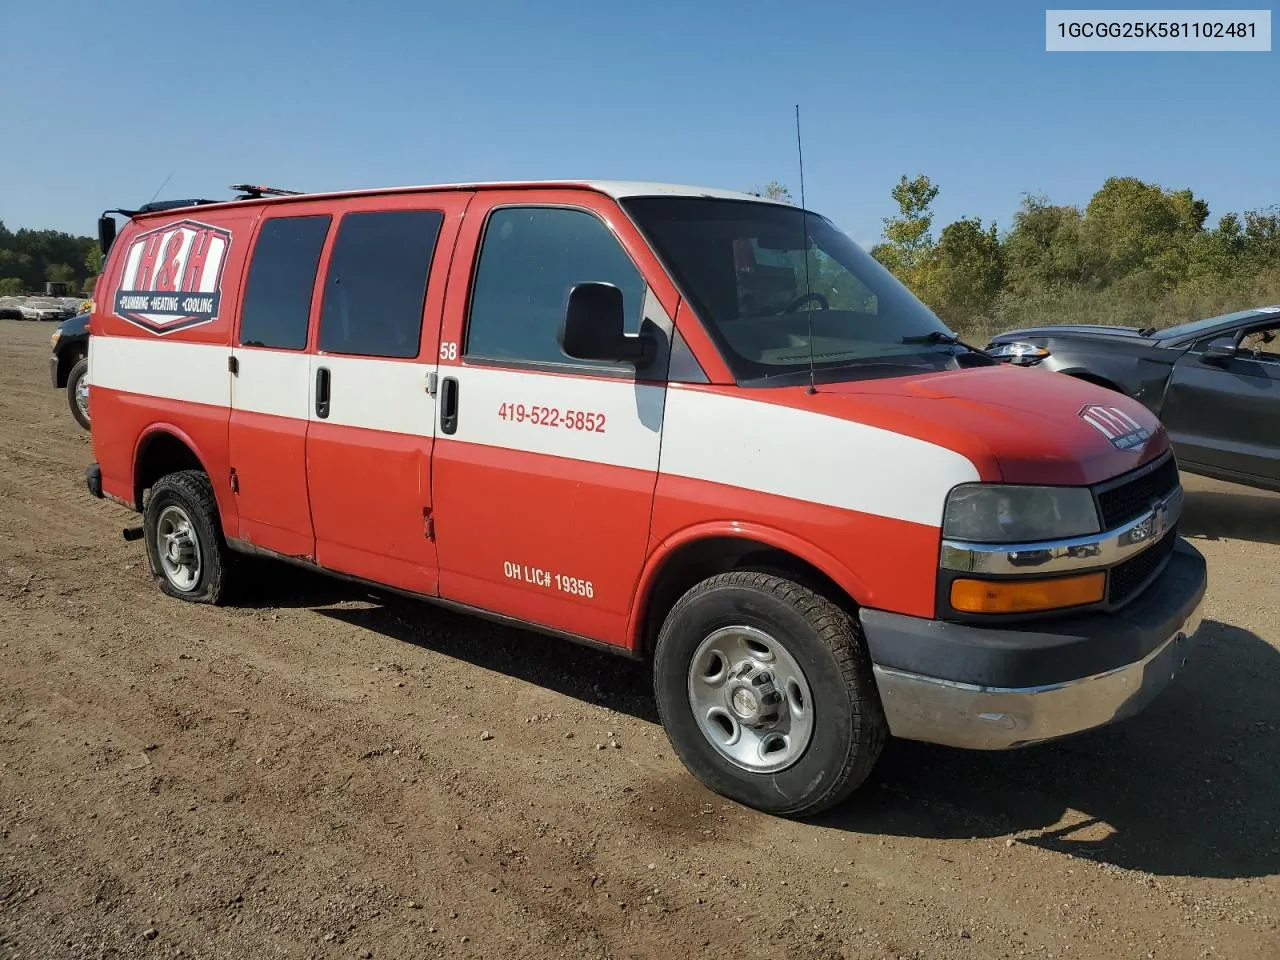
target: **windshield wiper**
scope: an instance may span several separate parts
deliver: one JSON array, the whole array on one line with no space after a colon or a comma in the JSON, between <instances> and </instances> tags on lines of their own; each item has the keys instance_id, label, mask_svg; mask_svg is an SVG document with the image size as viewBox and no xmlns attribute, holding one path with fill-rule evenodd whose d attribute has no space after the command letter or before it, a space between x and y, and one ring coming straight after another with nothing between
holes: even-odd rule
<instances>
[{"instance_id":1,"label":"windshield wiper","mask_svg":"<svg viewBox=\"0 0 1280 960\"><path fill-rule=\"evenodd\" d=\"M985 351L968 344L951 334L940 331L933 331L927 334L903 337L900 342L904 344L937 344L959 346L975 354L990 357Z\"/></svg>"}]
</instances>

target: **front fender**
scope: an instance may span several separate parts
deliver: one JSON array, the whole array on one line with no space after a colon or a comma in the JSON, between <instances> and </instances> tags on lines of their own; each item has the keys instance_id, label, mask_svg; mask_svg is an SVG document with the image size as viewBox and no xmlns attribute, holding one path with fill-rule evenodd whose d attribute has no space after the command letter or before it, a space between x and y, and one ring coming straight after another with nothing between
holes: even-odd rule
<instances>
[{"instance_id":1,"label":"front fender","mask_svg":"<svg viewBox=\"0 0 1280 960\"><path fill-rule=\"evenodd\" d=\"M788 553L818 570L840 587L859 605L864 604L869 593L865 583L846 565L826 551L801 538L769 525L751 522L711 521L688 526L670 535L651 549L632 602L627 625L627 648L634 651L642 648L644 639L641 633L645 623L645 613L660 575L668 562L677 557L683 549L699 542L715 539L731 538Z\"/></svg>"}]
</instances>

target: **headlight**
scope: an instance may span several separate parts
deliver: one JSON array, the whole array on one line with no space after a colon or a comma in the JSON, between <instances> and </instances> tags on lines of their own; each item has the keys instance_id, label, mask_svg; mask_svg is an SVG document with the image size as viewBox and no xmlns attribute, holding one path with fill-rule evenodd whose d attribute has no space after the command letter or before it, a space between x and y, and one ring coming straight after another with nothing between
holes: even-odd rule
<instances>
[{"instance_id":1,"label":"headlight","mask_svg":"<svg viewBox=\"0 0 1280 960\"><path fill-rule=\"evenodd\" d=\"M1019 342L990 344L984 351L1000 360L1008 360L1015 364L1022 365L1035 363L1049 356L1050 352L1046 348L1031 344Z\"/></svg>"},{"instance_id":2,"label":"headlight","mask_svg":"<svg viewBox=\"0 0 1280 960\"><path fill-rule=\"evenodd\" d=\"M56 345L60 338L60 332L55 330L51 336L51 345L56 346Z\"/></svg>"},{"instance_id":3,"label":"headlight","mask_svg":"<svg viewBox=\"0 0 1280 960\"><path fill-rule=\"evenodd\" d=\"M1017 543L1064 539L1100 532L1100 523L1093 497L1089 489L1074 487L1052 487L987 484L966 484L953 489L948 497L944 513L942 532L945 539L976 542Z\"/></svg>"}]
</instances>

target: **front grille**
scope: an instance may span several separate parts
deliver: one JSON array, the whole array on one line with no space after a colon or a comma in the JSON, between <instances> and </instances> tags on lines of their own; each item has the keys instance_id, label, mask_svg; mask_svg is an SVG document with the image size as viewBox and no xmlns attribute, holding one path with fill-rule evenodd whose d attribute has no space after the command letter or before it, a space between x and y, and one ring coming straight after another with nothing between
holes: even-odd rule
<instances>
[{"instance_id":1,"label":"front grille","mask_svg":"<svg viewBox=\"0 0 1280 960\"><path fill-rule=\"evenodd\" d=\"M1167 532L1162 539L1135 556L1115 566L1110 572L1108 590L1108 605L1117 606L1126 602L1134 596L1158 570L1173 551L1177 538L1176 527Z\"/></svg>"},{"instance_id":2,"label":"front grille","mask_svg":"<svg viewBox=\"0 0 1280 960\"><path fill-rule=\"evenodd\" d=\"M1100 490L1097 494L1098 505L1104 530L1110 530L1139 517L1150 510L1153 502L1166 496L1177 487L1179 480L1176 462L1171 455L1155 469L1150 469L1134 478Z\"/></svg>"}]
</instances>

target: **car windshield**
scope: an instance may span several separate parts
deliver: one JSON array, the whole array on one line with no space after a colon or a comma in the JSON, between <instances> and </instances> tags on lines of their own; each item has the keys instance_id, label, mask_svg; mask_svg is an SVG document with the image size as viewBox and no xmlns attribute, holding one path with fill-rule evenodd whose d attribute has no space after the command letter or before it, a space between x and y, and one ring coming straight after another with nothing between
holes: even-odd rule
<instances>
[{"instance_id":1,"label":"car windshield","mask_svg":"<svg viewBox=\"0 0 1280 960\"><path fill-rule=\"evenodd\" d=\"M1255 309L1235 312L1198 320L1156 331L1150 335L1156 339L1170 339L1189 335L1193 336L1203 330L1208 330L1221 325L1248 318L1261 311ZM1266 308L1273 311L1277 308Z\"/></svg>"},{"instance_id":2,"label":"car windshield","mask_svg":"<svg viewBox=\"0 0 1280 960\"><path fill-rule=\"evenodd\" d=\"M951 337L946 326L879 263L823 217L792 207L760 202L691 197L640 197L624 200L622 205L651 243L708 328L738 381L796 382L808 377L811 353L816 377L826 382L869 375L902 373L905 369L954 367L955 345L937 341Z\"/></svg>"}]
</instances>

